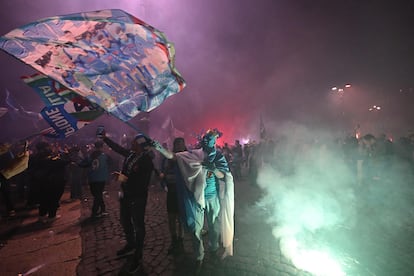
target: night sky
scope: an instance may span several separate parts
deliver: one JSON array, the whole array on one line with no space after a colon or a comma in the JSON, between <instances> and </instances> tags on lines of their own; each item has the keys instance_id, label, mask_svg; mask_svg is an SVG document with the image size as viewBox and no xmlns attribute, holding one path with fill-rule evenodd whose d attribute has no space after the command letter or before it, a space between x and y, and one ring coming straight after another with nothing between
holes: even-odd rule
<instances>
[{"instance_id":1,"label":"night sky","mask_svg":"<svg viewBox=\"0 0 414 276\"><path fill-rule=\"evenodd\" d=\"M176 66L186 81L188 86L178 95L171 97L162 105L150 113L151 127L156 129L169 116L173 119L175 127L187 133L193 133L204 129L217 127L224 132L223 139L231 143L234 139L245 138L257 139L260 115L269 131L276 133L280 122L292 121L312 127L320 127L349 134L359 123L362 132L385 133L396 138L413 130L414 113L411 106L414 98L413 84L414 68L414 1L351 1L318 0L314 1L268 0L215 0L205 1L183 0L136 1L126 0L111 1L103 0L90 1L2 0L0 6L0 35L4 34L22 25L45 17L87 11L115 8L122 9L164 32L176 48ZM39 112L43 105L36 94L20 80L20 76L34 73L33 69L1 51L2 73L0 77L0 106L5 107L5 89L9 90L15 99L28 110ZM10 124L11 120L7 115L0 119L4 136L9 139L30 133L32 127L27 120L19 121L18 126L28 124L27 128L15 129L16 121ZM349 83L353 86L340 97L331 91L332 86L342 87ZM367 109L373 105L382 105L381 113L374 115ZM107 121L119 124L118 120Z\"/></svg>"}]
</instances>

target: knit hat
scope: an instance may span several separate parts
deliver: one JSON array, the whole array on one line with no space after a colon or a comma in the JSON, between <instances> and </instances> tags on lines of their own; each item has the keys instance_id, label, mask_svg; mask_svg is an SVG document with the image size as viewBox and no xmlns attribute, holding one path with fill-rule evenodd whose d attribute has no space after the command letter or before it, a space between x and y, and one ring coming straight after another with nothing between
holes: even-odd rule
<instances>
[{"instance_id":1,"label":"knit hat","mask_svg":"<svg viewBox=\"0 0 414 276\"><path fill-rule=\"evenodd\" d=\"M134 141L135 141L144 148L149 147L151 145L151 141L148 137L141 133L135 136Z\"/></svg>"}]
</instances>

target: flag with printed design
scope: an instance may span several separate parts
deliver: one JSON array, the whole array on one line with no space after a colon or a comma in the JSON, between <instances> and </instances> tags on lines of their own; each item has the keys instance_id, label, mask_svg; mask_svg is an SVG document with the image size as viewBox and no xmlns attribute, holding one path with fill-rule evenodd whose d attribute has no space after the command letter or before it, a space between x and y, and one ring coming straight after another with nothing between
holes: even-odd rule
<instances>
[{"instance_id":1,"label":"flag with printed design","mask_svg":"<svg viewBox=\"0 0 414 276\"><path fill-rule=\"evenodd\" d=\"M96 104L92 103L85 98L75 93L58 82L44 75L38 73L31 76L22 77L24 82L34 89L34 90L40 97L46 106L42 109L41 114L42 116L53 129L53 131L44 135L55 138L65 138L73 134L78 130L96 119L104 113L104 110Z\"/></svg>"},{"instance_id":2,"label":"flag with printed design","mask_svg":"<svg viewBox=\"0 0 414 276\"><path fill-rule=\"evenodd\" d=\"M169 97L181 91L185 86L185 82L175 67L175 48L162 32L139 19L121 10L113 9L50 17L27 24L11 31L0 38L0 48L66 88L70 91L99 106L107 112L125 122L131 119L141 112L149 112L161 104Z\"/></svg>"}]
</instances>

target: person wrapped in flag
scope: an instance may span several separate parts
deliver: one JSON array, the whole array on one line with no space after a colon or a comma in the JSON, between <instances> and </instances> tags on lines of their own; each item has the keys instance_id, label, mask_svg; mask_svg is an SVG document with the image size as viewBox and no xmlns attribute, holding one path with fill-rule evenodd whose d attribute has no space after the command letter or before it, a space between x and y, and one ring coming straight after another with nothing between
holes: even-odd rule
<instances>
[{"instance_id":1,"label":"person wrapped in flag","mask_svg":"<svg viewBox=\"0 0 414 276\"><path fill-rule=\"evenodd\" d=\"M173 153L163 148L159 142L153 141L153 147L167 158L172 159L176 159L179 167L183 182L177 185L180 200L183 207L184 221L193 238L197 273L201 270L205 253L201 234L204 223L204 217L207 221L209 230L209 251L215 257L219 257L223 258L233 255L234 215L234 188L233 177L229 169L228 163L220 151L216 151L216 140L221 134L216 130L209 130L203 136L201 142L201 148L189 151ZM220 252L219 241L220 236L224 252Z\"/></svg>"}]
</instances>

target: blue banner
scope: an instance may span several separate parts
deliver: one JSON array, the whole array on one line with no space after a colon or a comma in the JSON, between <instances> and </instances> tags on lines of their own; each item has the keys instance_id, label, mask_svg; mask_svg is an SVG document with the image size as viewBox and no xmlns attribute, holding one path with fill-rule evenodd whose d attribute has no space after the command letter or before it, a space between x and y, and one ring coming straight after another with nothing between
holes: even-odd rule
<instances>
[{"instance_id":1,"label":"blue banner","mask_svg":"<svg viewBox=\"0 0 414 276\"><path fill-rule=\"evenodd\" d=\"M77 124L77 120L72 116L65 110L64 105L57 105L53 106L46 107L42 109L41 114L44 118L55 131L46 135L55 138L65 138L75 133L78 129Z\"/></svg>"}]
</instances>

